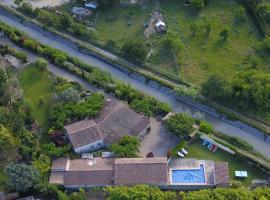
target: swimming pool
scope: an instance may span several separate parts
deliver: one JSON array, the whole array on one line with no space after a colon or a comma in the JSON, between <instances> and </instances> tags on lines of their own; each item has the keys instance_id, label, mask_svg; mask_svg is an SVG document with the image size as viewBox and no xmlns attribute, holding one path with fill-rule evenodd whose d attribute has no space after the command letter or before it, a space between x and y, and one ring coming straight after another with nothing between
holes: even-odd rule
<instances>
[{"instance_id":1,"label":"swimming pool","mask_svg":"<svg viewBox=\"0 0 270 200\"><path fill-rule=\"evenodd\" d=\"M204 166L201 164L199 169L179 169L174 169L171 171L171 175L172 183L180 184L197 183L205 183L205 179Z\"/></svg>"}]
</instances>

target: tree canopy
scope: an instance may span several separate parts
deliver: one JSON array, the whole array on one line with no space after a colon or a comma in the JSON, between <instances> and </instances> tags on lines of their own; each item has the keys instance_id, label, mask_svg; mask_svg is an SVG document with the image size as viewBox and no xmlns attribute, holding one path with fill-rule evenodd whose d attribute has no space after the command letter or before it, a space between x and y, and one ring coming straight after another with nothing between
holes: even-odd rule
<instances>
[{"instance_id":1,"label":"tree canopy","mask_svg":"<svg viewBox=\"0 0 270 200\"><path fill-rule=\"evenodd\" d=\"M131 136L127 135L126 135L122 137L119 142L111 145L110 149L114 154L115 157L125 158L126 157L128 158L137 157L137 156L139 152L139 145L140 147L139 139L136 137Z\"/></svg>"},{"instance_id":2,"label":"tree canopy","mask_svg":"<svg viewBox=\"0 0 270 200\"><path fill-rule=\"evenodd\" d=\"M154 187L143 185L136 185L138 186L129 187L125 186L121 187L109 187L104 189L105 192L108 196L107 200L135 200L133 199L140 200L177 200L176 193L172 192L163 192L156 187Z\"/></svg>"},{"instance_id":3,"label":"tree canopy","mask_svg":"<svg viewBox=\"0 0 270 200\"><path fill-rule=\"evenodd\" d=\"M35 186L38 182L40 177L38 171L32 166L24 164L16 164L10 163L12 164L7 165L5 169L5 173L8 178L8 186L13 189L20 192L25 192L35 187Z\"/></svg>"},{"instance_id":4,"label":"tree canopy","mask_svg":"<svg viewBox=\"0 0 270 200\"><path fill-rule=\"evenodd\" d=\"M141 64L145 62L147 54L147 50L145 44L144 45L143 41L135 40L131 40L127 42L123 45L123 46L121 50L124 55L128 58L136 63L137 63Z\"/></svg>"},{"instance_id":5,"label":"tree canopy","mask_svg":"<svg viewBox=\"0 0 270 200\"><path fill-rule=\"evenodd\" d=\"M170 132L178 136L184 136L189 135L192 131L192 127L195 121L194 120L191 116L185 113L177 113L165 121L167 127Z\"/></svg>"}]
</instances>

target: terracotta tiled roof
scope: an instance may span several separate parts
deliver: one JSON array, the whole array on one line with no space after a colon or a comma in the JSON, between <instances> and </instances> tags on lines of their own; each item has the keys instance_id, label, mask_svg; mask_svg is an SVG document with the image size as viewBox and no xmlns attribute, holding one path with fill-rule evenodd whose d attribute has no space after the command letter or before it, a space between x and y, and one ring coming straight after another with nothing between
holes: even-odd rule
<instances>
[{"instance_id":1,"label":"terracotta tiled roof","mask_svg":"<svg viewBox=\"0 0 270 200\"><path fill-rule=\"evenodd\" d=\"M143 184L164 185L168 184L168 172L167 159L163 157L164 158L138 158L134 159L130 158L120 159L116 159L115 164L115 172L114 181L115 185L120 185Z\"/></svg>"},{"instance_id":2,"label":"terracotta tiled roof","mask_svg":"<svg viewBox=\"0 0 270 200\"><path fill-rule=\"evenodd\" d=\"M228 163L224 162L215 162L214 166L215 180L215 184L218 185L228 185L229 183L229 172Z\"/></svg>"}]
</instances>

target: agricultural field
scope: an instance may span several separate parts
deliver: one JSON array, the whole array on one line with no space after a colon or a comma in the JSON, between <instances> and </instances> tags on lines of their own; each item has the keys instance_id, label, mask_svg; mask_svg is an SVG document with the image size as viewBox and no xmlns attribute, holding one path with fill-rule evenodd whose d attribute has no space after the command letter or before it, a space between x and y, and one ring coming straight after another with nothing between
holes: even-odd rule
<instances>
[{"instance_id":1,"label":"agricultural field","mask_svg":"<svg viewBox=\"0 0 270 200\"><path fill-rule=\"evenodd\" d=\"M238 160L235 156L228 153L220 149L218 149L215 153L211 152L206 148L208 147L202 146L201 140L197 141L196 141L190 145L187 149L189 153L188 156L190 158L194 158L208 160L213 160L219 162L228 162L229 166L230 176L231 180L237 181L241 181L246 186L250 185L252 180L257 179L264 179L267 175L261 171L257 168L252 166L246 162L241 161L243 160ZM248 173L248 177L244 179L239 179L234 176L234 172L237 170L238 171L247 171Z\"/></svg>"}]
</instances>

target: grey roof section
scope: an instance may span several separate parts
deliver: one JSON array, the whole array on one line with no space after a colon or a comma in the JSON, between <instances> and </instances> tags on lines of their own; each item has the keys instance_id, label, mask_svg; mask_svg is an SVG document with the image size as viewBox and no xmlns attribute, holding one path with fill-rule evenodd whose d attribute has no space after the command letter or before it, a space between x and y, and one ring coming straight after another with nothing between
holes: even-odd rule
<instances>
[{"instance_id":1,"label":"grey roof section","mask_svg":"<svg viewBox=\"0 0 270 200\"><path fill-rule=\"evenodd\" d=\"M79 132L92 127L96 125L95 121L93 120L84 120L68 125L64 127L66 131L70 134L75 134Z\"/></svg>"},{"instance_id":2,"label":"grey roof section","mask_svg":"<svg viewBox=\"0 0 270 200\"><path fill-rule=\"evenodd\" d=\"M119 139L125 135L137 136L144 130L150 126L150 120L144 116L137 113L131 109L124 103L120 102L121 101L107 99L102 109L99 114L95 119L87 120L80 121L64 127L69 136L71 142L74 148L79 148L98 141L103 140L106 145L110 145L119 141Z\"/></svg>"},{"instance_id":3,"label":"grey roof section","mask_svg":"<svg viewBox=\"0 0 270 200\"><path fill-rule=\"evenodd\" d=\"M167 160L164 156L163 158L136 158L134 159L130 158L120 159L116 159L115 164L115 169L114 184L117 185L125 185L140 184L163 185L167 185L168 181L168 171Z\"/></svg>"},{"instance_id":4,"label":"grey roof section","mask_svg":"<svg viewBox=\"0 0 270 200\"><path fill-rule=\"evenodd\" d=\"M144 116L137 113L131 109L125 104L122 103L118 105L114 111L109 114L106 118L98 124L98 126L103 136L105 144L109 145L114 143L118 141L119 139L125 135L128 135L137 136L144 130L150 126L150 122L149 119Z\"/></svg>"},{"instance_id":5,"label":"grey roof section","mask_svg":"<svg viewBox=\"0 0 270 200\"><path fill-rule=\"evenodd\" d=\"M67 126L65 126L65 130L66 130L69 136L70 140L72 144L75 149L98 141L103 139L100 132L94 121L95 120L82 120L84 121L80 121Z\"/></svg>"},{"instance_id":6,"label":"grey roof section","mask_svg":"<svg viewBox=\"0 0 270 200\"><path fill-rule=\"evenodd\" d=\"M64 179L64 184L67 185L113 185L114 165L114 159L112 158L96 158L92 160L85 160L79 159L70 161L70 165L68 171L65 172Z\"/></svg>"},{"instance_id":7,"label":"grey roof section","mask_svg":"<svg viewBox=\"0 0 270 200\"><path fill-rule=\"evenodd\" d=\"M61 158L59 158L53 161L53 163L51 169L57 171L65 171L67 167L67 163L69 162L69 158L63 157Z\"/></svg>"},{"instance_id":8,"label":"grey roof section","mask_svg":"<svg viewBox=\"0 0 270 200\"><path fill-rule=\"evenodd\" d=\"M92 170L94 171L67 171L65 174L65 179L64 184L66 185L70 185L89 186L100 186L104 185L105 186L109 185L113 185L113 175L114 171L112 170L96 170L98 171Z\"/></svg>"},{"instance_id":9,"label":"grey roof section","mask_svg":"<svg viewBox=\"0 0 270 200\"><path fill-rule=\"evenodd\" d=\"M218 185L229 185L229 181L230 177L229 174L229 170L228 163L224 162L215 162L214 166L215 168L214 173L215 171L215 184Z\"/></svg>"},{"instance_id":10,"label":"grey roof section","mask_svg":"<svg viewBox=\"0 0 270 200\"><path fill-rule=\"evenodd\" d=\"M49 178L49 183L53 184L57 184L61 185L64 184L64 178L65 172L63 171L53 171L52 169L52 171Z\"/></svg>"}]
</instances>

